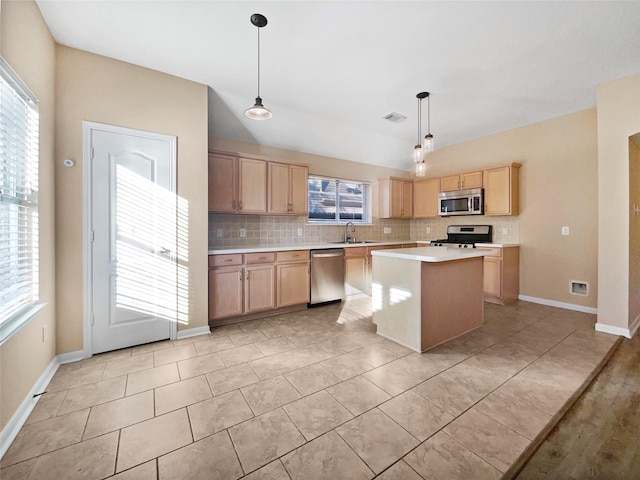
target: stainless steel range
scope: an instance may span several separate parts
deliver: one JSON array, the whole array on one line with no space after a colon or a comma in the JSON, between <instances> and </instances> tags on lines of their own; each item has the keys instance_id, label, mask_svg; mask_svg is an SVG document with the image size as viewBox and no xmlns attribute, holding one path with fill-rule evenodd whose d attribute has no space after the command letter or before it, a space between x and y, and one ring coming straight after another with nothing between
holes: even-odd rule
<instances>
[{"instance_id":1,"label":"stainless steel range","mask_svg":"<svg viewBox=\"0 0 640 480\"><path fill-rule=\"evenodd\" d=\"M492 225L449 225L447 228L447 238L429 242L431 246L456 246L459 248L476 248L476 243L492 243Z\"/></svg>"}]
</instances>

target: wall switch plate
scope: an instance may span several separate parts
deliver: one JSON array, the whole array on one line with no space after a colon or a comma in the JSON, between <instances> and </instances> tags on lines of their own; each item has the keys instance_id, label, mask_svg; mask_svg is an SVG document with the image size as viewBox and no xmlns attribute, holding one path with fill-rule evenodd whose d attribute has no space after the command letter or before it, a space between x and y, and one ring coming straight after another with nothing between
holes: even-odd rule
<instances>
[{"instance_id":1,"label":"wall switch plate","mask_svg":"<svg viewBox=\"0 0 640 480\"><path fill-rule=\"evenodd\" d=\"M303 235L302 228L298 228L297 230L297 234L299 237Z\"/></svg>"},{"instance_id":2,"label":"wall switch plate","mask_svg":"<svg viewBox=\"0 0 640 480\"><path fill-rule=\"evenodd\" d=\"M384 227L383 232L385 234L390 234L392 230L391 227Z\"/></svg>"},{"instance_id":3,"label":"wall switch plate","mask_svg":"<svg viewBox=\"0 0 640 480\"><path fill-rule=\"evenodd\" d=\"M219 228L216 231L216 236L217 238L221 238L223 235L223 230Z\"/></svg>"},{"instance_id":4,"label":"wall switch plate","mask_svg":"<svg viewBox=\"0 0 640 480\"><path fill-rule=\"evenodd\" d=\"M42 325L42 342L44 343L46 341L47 335L46 325Z\"/></svg>"},{"instance_id":5,"label":"wall switch plate","mask_svg":"<svg viewBox=\"0 0 640 480\"><path fill-rule=\"evenodd\" d=\"M507 227L503 227L502 230L502 235L505 236L509 235L509 229Z\"/></svg>"},{"instance_id":6,"label":"wall switch plate","mask_svg":"<svg viewBox=\"0 0 640 480\"><path fill-rule=\"evenodd\" d=\"M246 230L245 228L241 228L240 231L240 237L242 238L246 237Z\"/></svg>"},{"instance_id":7,"label":"wall switch plate","mask_svg":"<svg viewBox=\"0 0 640 480\"><path fill-rule=\"evenodd\" d=\"M570 235L570 228L567 226L563 226L561 230L561 232L563 236L567 236Z\"/></svg>"},{"instance_id":8,"label":"wall switch plate","mask_svg":"<svg viewBox=\"0 0 640 480\"><path fill-rule=\"evenodd\" d=\"M430 227L426 227L426 234L430 234L431 233L431 229Z\"/></svg>"}]
</instances>

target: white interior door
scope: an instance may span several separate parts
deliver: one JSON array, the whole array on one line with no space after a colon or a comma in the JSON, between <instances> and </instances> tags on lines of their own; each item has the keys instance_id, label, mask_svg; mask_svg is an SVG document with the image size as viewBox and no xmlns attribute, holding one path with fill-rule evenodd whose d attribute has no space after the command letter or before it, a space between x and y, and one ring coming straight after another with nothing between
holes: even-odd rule
<instances>
[{"instance_id":1,"label":"white interior door","mask_svg":"<svg viewBox=\"0 0 640 480\"><path fill-rule=\"evenodd\" d=\"M175 137L113 127L92 124L89 128L90 184L90 303L91 353L97 353L175 337L177 314L176 227L175 166Z\"/></svg>"}]
</instances>

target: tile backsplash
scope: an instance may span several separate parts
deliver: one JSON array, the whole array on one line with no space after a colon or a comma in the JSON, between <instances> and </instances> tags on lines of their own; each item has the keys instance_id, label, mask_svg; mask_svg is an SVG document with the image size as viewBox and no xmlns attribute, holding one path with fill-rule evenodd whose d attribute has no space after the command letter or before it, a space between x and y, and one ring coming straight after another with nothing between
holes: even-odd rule
<instances>
[{"instance_id":1,"label":"tile backsplash","mask_svg":"<svg viewBox=\"0 0 640 480\"><path fill-rule=\"evenodd\" d=\"M209 247L299 245L323 243L343 240L345 227L340 225L319 225L309 224L306 217L293 217L257 215L209 214ZM451 224L487 224L493 226L493 241L497 243L519 243L519 217L473 217L465 216L433 219L384 219L374 218L371 225L356 225L356 232L349 234L359 240L383 241L428 240L446 238L446 227ZM390 229L390 233L384 233L385 228ZM241 230L244 230L245 236L241 238ZM431 233L426 233L428 227Z\"/></svg>"}]
</instances>

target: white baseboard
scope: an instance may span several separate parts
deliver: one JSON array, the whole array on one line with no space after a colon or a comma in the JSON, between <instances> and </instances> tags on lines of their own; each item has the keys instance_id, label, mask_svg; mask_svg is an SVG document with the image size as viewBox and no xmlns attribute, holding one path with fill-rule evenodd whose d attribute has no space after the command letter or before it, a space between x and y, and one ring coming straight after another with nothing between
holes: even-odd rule
<instances>
[{"instance_id":1,"label":"white baseboard","mask_svg":"<svg viewBox=\"0 0 640 480\"><path fill-rule=\"evenodd\" d=\"M7 424L0 433L0 458L2 458L21 429L41 396L35 397L33 396L44 391L59 367L58 357L54 357L50 363L41 374L24 400Z\"/></svg>"},{"instance_id":2,"label":"white baseboard","mask_svg":"<svg viewBox=\"0 0 640 480\"><path fill-rule=\"evenodd\" d=\"M592 307L588 307L545 299L523 295L519 295L518 297L520 301L521 300L560 308L577 311L590 314L597 314L597 309Z\"/></svg>"},{"instance_id":3,"label":"white baseboard","mask_svg":"<svg viewBox=\"0 0 640 480\"><path fill-rule=\"evenodd\" d=\"M78 350L80 351L75 351L62 354L59 354L57 357L59 364L63 364L75 362L89 357L90 355L85 354L84 350Z\"/></svg>"},{"instance_id":4,"label":"white baseboard","mask_svg":"<svg viewBox=\"0 0 640 480\"><path fill-rule=\"evenodd\" d=\"M618 327L612 326L605 324L600 323L596 323L595 330L601 332L621 336L628 338L632 337L631 331L629 329L625 328Z\"/></svg>"},{"instance_id":5,"label":"white baseboard","mask_svg":"<svg viewBox=\"0 0 640 480\"><path fill-rule=\"evenodd\" d=\"M207 326L203 326L205 327L200 327L183 330L179 330L177 333L177 339L181 339L208 334L210 332L210 328Z\"/></svg>"}]
</instances>

